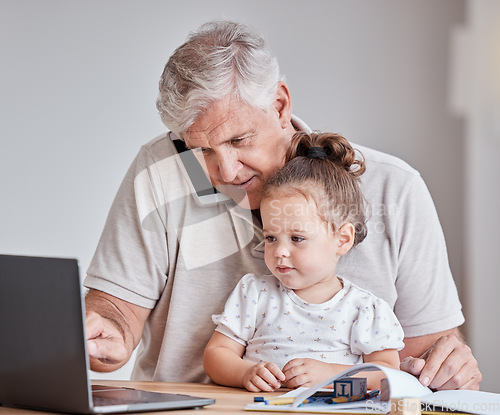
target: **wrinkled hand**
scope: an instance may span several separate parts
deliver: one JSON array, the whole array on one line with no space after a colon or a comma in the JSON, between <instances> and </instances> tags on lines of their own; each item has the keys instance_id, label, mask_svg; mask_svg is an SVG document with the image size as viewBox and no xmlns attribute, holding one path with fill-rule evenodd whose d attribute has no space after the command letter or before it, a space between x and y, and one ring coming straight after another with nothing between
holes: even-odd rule
<instances>
[{"instance_id":1,"label":"wrinkled hand","mask_svg":"<svg viewBox=\"0 0 500 415\"><path fill-rule=\"evenodd\" d=\"M285 381L285 376L275 363L268 362L260 362L249 369L245 374L243 380L243 385L249 392L257 392L262 391L271 392L281 387L281 382Z\"/></svg>"},{"instance_id":2,"label":"wrinkled hand","mask_svg":"<svg viewBox=\"0 0 500 415\"><path fill-rule=\"evenodd\" d=\"M86 323L87 351L89 355L90 359L96 359L100 362L107 364L120 364L128 359L128 352L125 344L124 335L113 322L108 319L104 318L94 311L88 311L86 317Z\"/></svg>"},{"instance_id":3,"label":"wrinkled hand","mask_svg":"<svg viewBox=\"0 0 500 415\"><path fill-rule=\"evenodd\" d=\"M417 377L422 384L436 390L465 389L469 389L478 390L482 377L476 360L473 356L470 347L463 343L454 335L447 335L439 338L432 347L425 352L418 358L409 356L401 362L400 369L410 373Z\"/></svg>"},{"instance_id":4,"label":"wrinkled hand","mask_svg":"<svg viewBox=\"0 0 500 415\"><path fill-rule=\"evenodd\" d=\"M318 360L307 358L300 358L289 361L283 368L283 372L286 377L287 387L292 388L296 388L302 386L312 386L330 377L332 369L330 364Z\"/></svg>"}]
</instances>

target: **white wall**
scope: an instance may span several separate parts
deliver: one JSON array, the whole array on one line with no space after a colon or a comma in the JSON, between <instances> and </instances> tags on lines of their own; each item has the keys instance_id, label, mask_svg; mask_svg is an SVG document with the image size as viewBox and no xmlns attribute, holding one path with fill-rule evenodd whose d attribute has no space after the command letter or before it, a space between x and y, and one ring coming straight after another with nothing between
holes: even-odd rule
<instances>
[{"instance_id":1,"label":"white wall","mask_svg":"<svg viewBox=\"0 0 500 415\"><path fill-rule=\"evenodd\" d=\"M206 20L218 17L233 18L253 25L263 33L278 57L291 89L295 112L314 128L339 132L354 141L401 156L421 171L433 194L448 241L451 265L457 280L461 285L464 245L464 123L448 110L451 31L465 20L465 2L452 0L410 0L349 1L255 0L251 2L227 0L178 2L161 0L138 1L0 0L0 178L1 182L0 227L0 252L73 257L79 258L82 271L86 270L104 223L107 212L124 173L141 144L164 131L154 106L159 76L167 59L190 31ZM126 376L126 370L111 377Z\"/></svg>"},{"instance_id":2,"label":"white wall","mask_svg":"<svg viewBox=\"0 0 500 415\"><path fill-rule=\"evenodd\" d=\"M497 295L500 291L500 257L498 253L500 229L500 170L498 166L500 158L500 2L496 0L477 0L468 2L467 12L466 43L467 69L463 75L469 86L465 91L467 98L464 102L464 112L467 122L466 161L467 217L466 238L466 274L465 297L468 313L471 344L480 363L485 379L482 386L485 390L500 392L500 361L498 357L498 349L500 344L499 315Z\"/></svg>"}]
</instances>

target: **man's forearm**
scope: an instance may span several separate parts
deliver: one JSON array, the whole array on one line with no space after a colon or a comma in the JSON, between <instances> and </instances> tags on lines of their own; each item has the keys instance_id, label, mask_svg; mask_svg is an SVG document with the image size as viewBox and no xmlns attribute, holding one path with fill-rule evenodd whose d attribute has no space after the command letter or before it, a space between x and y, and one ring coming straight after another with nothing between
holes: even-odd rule
<instances>
[{"instance_id":1,"label":"man's forearm","mask_svg":"<svg viewBox=\"0 0 500 415\"><path fill-rule=\"evenodd\" d=\"M111 322L115 328L119 331L122 336L125 343L133 345L134 341L132 337L131 328L124 313L120 309L109 297L111 297L101 292L94 290L90 290L85 298L86 310L87 312L92 311Z\"/></svg>"},{"instance_id":2,"label":"man's forearm","mask_svg":"<svg viewBox=\"0 0 500 415\"><path fill-rule=\"evenodd\" d=\"M409 356L415 357L419 357L433 346L437 340L441 337L449 335L454 335L458 337L463 342L463 337L460 332L458 328L455 328L445 331L422 336L405 338L404 340L405 346L399 353L400 359L402 361Z\"/></svg>"},{"instance_id":3,"label":"man's forearm","mask_svg":"<svg viewBox=\"0 0 500 415\"><path fill-rule=\"evenodd\" d=\"M85 299L87 311L86 323L87 333L87 342L92 370L109 372L118 369L128 361L133 351L140 341L145 322L151 311L96 290L90 290Z\"/></svg>"}]
</instances>

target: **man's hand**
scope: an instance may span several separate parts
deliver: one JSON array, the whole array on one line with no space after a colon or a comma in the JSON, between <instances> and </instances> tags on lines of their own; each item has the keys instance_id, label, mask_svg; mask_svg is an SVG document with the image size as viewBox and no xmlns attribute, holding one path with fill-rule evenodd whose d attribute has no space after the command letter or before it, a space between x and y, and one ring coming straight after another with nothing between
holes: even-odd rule
<instances>
[{"instance_id":1,"label":"man's hand","mask_svg":"<svg viewBox=\"0 0 500 415\"><path fill-rule=\"evenodd\" d=\"M275 363L267 362L261 362L248 369L243 378L243 385L249 392L258 392L263 391L270 392L281 387L281 382L285 381L285 376Z\"/></svg>"},{"instance_id":2,"label":"man's hand","mask_svg":"<svg viewBox=\"0 0 500 415\"><path fill-rule=\"evenodd\" d=\"M454 334L451 333L438 338L433 345L417 358L409 356L402 360L400 367L403 370L417 376L420 382L424 385L436 390L455 389L471 389L478 390L482 377L476 359L473 357L471 349L465 344Z\"/></svg>"},{"instance_id":3,"label":"man's hand","mask_svg":"<svg viewBox=\"0 0 500 415\"><path fill-rule=\"evenodd\" d=\"M108 372L116 370L123 366L129 359L134 349L139 343L145 323L150 313L150 310L130 303L100 291L91 289L85 297L86 311L86 321L87 350L90 358L90 369L101 372Z\"/></svg>"},{"instance_id":4,"label":"man's hand","mask_svg":"<svg viewBox=\"0 0 500 415\"><path fill-rule=\"evenodd\" d=\"M339 370L335 370L334 365L314 359L306 358L298 358L290 361L283 367L283 372L286 377L287 387L292 388L296 388L302 386L312 386L332 376Z\"/></svg>"},{"instance_id":5,"label":"man's hand","mask_svg":"<svg viewBox=\"0 0 500 415\"><path fill-rule=\"evenodd\" d=\"M121 366L122 362L128 360L128 353L124 338L123 332L114 324L108 319L101 317L97 312L89 311L86 316L87 349L90 359L96 359L100 362L108 366L109 370L116 365Z\"/></svg>"}]
</instances>

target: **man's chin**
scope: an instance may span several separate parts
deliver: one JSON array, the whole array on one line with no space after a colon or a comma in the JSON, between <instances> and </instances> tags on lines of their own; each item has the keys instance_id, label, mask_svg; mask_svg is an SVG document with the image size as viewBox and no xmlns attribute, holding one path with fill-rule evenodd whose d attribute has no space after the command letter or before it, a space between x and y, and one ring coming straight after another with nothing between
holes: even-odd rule
<instances>
[{"instance_id":1,"label":"man's chin","mask_svg":"<svg viewBox=\"0 0 500 415\"><path fill-rule=\"evenodd\" d=\"M241 208L248 209L257 209L260 204L260 200L256 200L256 198L250 197L246 191L242 187L238 186L228 185L216 185L217 190L233 199Z\"/></svg>"}]
</instances>

